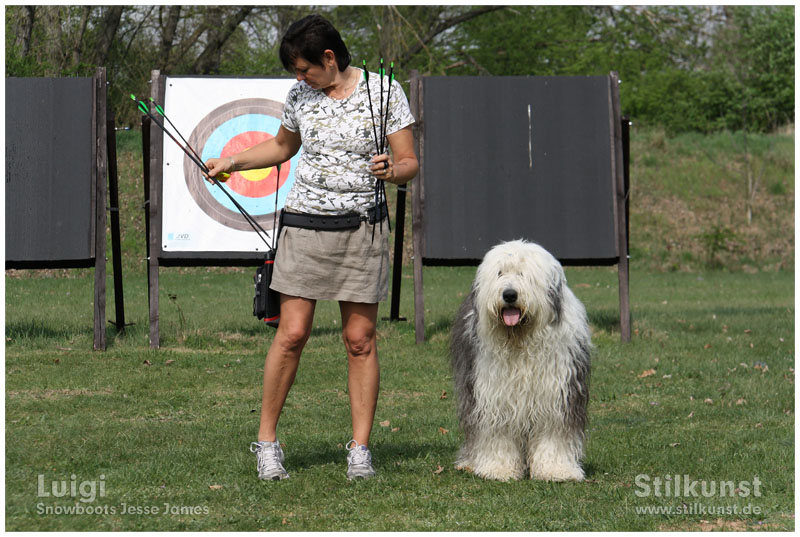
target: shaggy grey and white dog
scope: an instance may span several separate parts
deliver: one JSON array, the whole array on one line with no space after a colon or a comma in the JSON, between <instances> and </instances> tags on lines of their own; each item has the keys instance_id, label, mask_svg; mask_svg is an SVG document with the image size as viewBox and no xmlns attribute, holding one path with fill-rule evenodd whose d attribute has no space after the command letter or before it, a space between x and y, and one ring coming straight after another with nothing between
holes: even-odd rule
<instances>
[{"instance_id":1,"label":"shaggy grey and white dog","mask_svg":"<svg viewBox=\"0 0 800 537\"><path fill-rule=\"evenodd\" d=\"M497 245L487 253L478 268L471 292L463 302L452 330L450 347L459 421L466 440L458 455L456 467L469 470L484 478L502 480L522 478L527 470L532 478L552 481L581 480L585 477L581 465L587 412L591 335L584 307L567 286L564 272L559 262L540 245L523 241L512 241Z\"/></svg>"}]
</instances>

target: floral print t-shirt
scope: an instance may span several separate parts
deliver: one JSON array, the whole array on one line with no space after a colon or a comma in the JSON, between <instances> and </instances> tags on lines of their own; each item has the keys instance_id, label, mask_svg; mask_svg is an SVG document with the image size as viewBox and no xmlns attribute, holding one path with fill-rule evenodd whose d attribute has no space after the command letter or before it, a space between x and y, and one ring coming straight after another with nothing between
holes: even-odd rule
<instances>
[{"instance_id":1,"label":"floral print t-shirt","mask_svg":"<svg viewBox=\"0 0 800 537\"><path fill-rule=\"evenodd\" d=\"M342 99L335 99L301 81L290 88L285 101L282 122L285 128L301 135L302 151L295 173L295 182L287 197L285 207L294 212L328 215L356 212L364 215L374 204L375 177L370 171L371 159L377 152L373 130L373 115L375 128L380 141L380 125L379 110L381 102L379 76L373 72L369 74L369 96L363 73L352 95ZM388 120L385 132L390 135L414 123L407 99L399 83L395 80L391 87ZM383 88L383 106L385 123L389 79L384 75ZM369 106L370 96L372 103L372 115Z\"/></svg>"}]
</instances>

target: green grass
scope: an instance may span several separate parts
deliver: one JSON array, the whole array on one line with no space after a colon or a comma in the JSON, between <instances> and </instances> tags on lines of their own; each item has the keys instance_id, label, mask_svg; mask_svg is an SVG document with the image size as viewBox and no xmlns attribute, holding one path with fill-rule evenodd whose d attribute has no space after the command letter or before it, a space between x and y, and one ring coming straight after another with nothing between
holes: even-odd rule
<instances>
[{"instance_id":1,"label":"green grass","mask_svg":"<svg viewBox=\"0 0 800 537\"><path fill-rule=\"evenodd\" d=\"M585 483L487 482L452 468L460 441L446 347L453 315L469 288L474 268L425 268L426 344L414 345L412 281L410 271L410 203L406 223L405 273L401 312L410 322L379 324L382 387L372 443L379 478L354 484L345 480L345 449L350 427L345 362L336 303L320 303L314 329L279 427L291 480L280 483L259 483L249 445L257 433L263 361L273 333L251 317L252 268L162 268L160 291L161 350L149 350L142 172L139 132L117 133L126 321L133 324L122 334L108 326L108 351L92 353L93 270L6 271L6 530L138 530L449 531L794 529L794 134L757 135L748 142L765 172L751 225L743 223L743 186L736 167L742 158L740 134L667 137L661 130L632 129L631 290L634 335L631 344L619 343L616 270L604 268L568 268L569 283L590 312L594 345ZM652 479L678 475L705 482L762 480L761 497L711 498L638 497L636 478L643 475ZM107 495L85 505L117 511L95 515L43 514L39 511L81 504L78 497L38 497L39 475L45 481L102 481ZM683 503L740 511L736 514L641 514L637 508L681 508ZM114 289L108 276L107 316L113 320ZM151 514L121 513L123 505Z\"/></svg>"},{"instance_id":2,"label":"green grass","mask_svg":"<svg viewBox=\"0 0 800 537\"><path fill-rule=\"evenodd\" d=\"M692 272L712 268L748 272L790 270L794 267L794 164L795 146L793 133L749 134L723 132L710 135L691 133L669 137L660 129L633 126L631 133L630 249L632 266L643 270ZM758 183L752 202L752 221L746 220L747 179L746 166L748 162ZM731 238L720 243L705 240L720 228Z\"/></svg>"},{"instance_id":3,"label":"green grass","mask_svg":"<svg viewBox=\"0 0 800 537\"><path fill-rule=\"evenodd\" d=\"M126 530L459 531L764 529L794 530L794 273L633 273L631 283L634 337L629 345L618 342L616 271L604 268L569 268L567 272L571 287L588 308L594 343L585 483L489 482L452 468L460 438L446 350L452 317L472 278L472 268L425 268L426 344L414 345L413 322L379 324L382 385L372 444L379 477L369 482L346 482L343 444L349 440L349 409L346 391L346 367L336 304L323 302L279 427L291 480L279 483L259 483L248 445L257 432L263 359L273 333L250 316L251 270L161 269L161 351L148 349L146 279L137 273L126 277L126 315L131 325L122 336L110 325L108 351L91 352L92 275L81 271L68 278L6 278L6 530ZM761 497L695 498L637 497L637 475L656 477L687 475L697 481L762 481ZM104 481L106 495L84 505L117 510L114 514L87 515L41 514L40 510L81 504L78 498L37 497L37 476L50 481ZM709 508L758 508L759 514L640 515L636 508L678 506L697 501ZM413 319L412 279L405 274L401 314ZM159 514L121 513L122 504L136 509L159 508Z\"/></svg>"}]
</instances>

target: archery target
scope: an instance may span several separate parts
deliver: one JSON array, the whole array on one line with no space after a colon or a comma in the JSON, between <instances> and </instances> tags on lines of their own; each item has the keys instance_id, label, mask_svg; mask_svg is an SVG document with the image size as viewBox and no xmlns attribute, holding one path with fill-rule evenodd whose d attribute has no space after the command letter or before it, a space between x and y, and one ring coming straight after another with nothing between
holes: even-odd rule
<instances>
[{"instance_id":1,"label":"archery target","mask_svg":"<svg viewBox=\"0 0 800 537\"><path fill-rule=\"evenodd\" d=\"M211 158L222 158L239 153L276 136L280 127L286 94L296 81L292 79L241 79L206 77L167 77L163 108L169 118L204 162ZM268 247L258 236L227 195L216 185L205 180L200 169L171 138L165 135L163 140L162 213L161 247L163 252L262 252ZM300 157L299 153L281 165L279 181L277 167L235 172L222 186L253 218L267 233L266 242L271 244L276 208L282 209L289 191L294 183L294 173Z\"/></svg>"},{"instance_id":2,"label":"archery target","mask_svg":"<svg viewBox=\"0 0 800 537\"><path fill-rule=\"evenodd\" d=\"M211 158L224 158L245 150L273 137L280 127L282 104L268 99L242 99L223 104L202 119L189 138L189 144L197 150L204 162ZM293 183L293 171L298 157L296 154L292 159L282 164L279 177L277 166L268 168L233 173L222 187L263 227L271 226L274 219L275 206L282 207L289 189ZM199 207L210 217L224 225L242 231L250 231L252 227L221 188L205 180L198 167L185 154L184 159L184 174L188 190Z\"/></svg>"}]
</instances>

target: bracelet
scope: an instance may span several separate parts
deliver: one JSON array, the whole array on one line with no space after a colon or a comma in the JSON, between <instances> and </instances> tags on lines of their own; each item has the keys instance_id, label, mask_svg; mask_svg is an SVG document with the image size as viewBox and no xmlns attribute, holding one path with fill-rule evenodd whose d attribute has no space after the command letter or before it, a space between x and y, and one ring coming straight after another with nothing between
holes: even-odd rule
<instances>
[{"instance_id":1,"label":"bracelet","mask_svg":"<svg viewBox=\"0 0 800 537\"><path fill-rule=\"evenodd\" d=\"M235 171L235 167L236 165L235 161L232 156L227 157L230 159L232 167L232 171Z\"/></svg>"}]
</instances>

